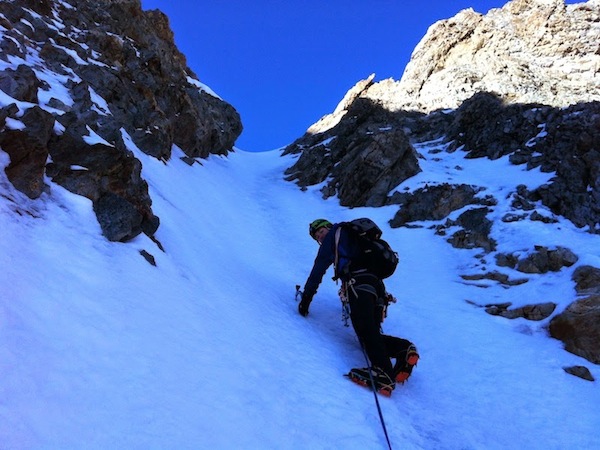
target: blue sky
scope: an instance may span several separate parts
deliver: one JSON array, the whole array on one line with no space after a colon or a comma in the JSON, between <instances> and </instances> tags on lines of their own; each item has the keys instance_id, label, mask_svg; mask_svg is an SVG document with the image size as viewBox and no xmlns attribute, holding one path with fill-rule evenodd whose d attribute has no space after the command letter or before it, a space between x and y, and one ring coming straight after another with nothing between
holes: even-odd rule
<instances>
[{"instance_id":1,"label":"blue sky","mask_svg":"<svg viewBox=\"0 0 600 450\"><path fill-rule=\"evenodd\" d=\"M388 78L400 79L413 50L433 22L451 17L463 9L470 7L483 14L506 3L502 0L405 1L397 0L305 0L291 1L263 0L245 1L237 0L201 1L142 0L143 10L159 9L169 16L176 43L201 81L209 86L222 98L233 105L241 115L245 129L235 145L243 150L254 151L270 150L287 145L303 134L310 125L326 114L332 112L347 90L360 80L375 72L377 80Z\"/></svg>"}]
</instances>

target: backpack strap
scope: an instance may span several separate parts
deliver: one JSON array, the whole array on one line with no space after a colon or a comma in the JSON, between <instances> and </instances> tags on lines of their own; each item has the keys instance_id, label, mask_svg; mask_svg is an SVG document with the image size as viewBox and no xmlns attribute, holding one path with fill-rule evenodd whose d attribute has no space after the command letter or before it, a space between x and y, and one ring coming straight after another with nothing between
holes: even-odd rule
<instances>
[{"instance_id":1,"label":"backpack strap","mask_svg":"<svg viewBox=\"0 0 600 450\"><path fill-rule=\"evenodd\" d=\"M335 275L334 280L339 279L338 267L340 254L339 253L339 245L341 234L342 227L347 223L343 222L336 230L334 238L335 252L334 261ZM355 270L349 271L348 275L352 276L356 274L357 275L362 273L366 273L368 271L365 269ZM350 260L350 263L349 270L352 266Z\"/></svg>"},{"instance_id":2,"label":"backpack strap","mask_svg":"<svg viewBox=\"0 0 600 450\"><path fill-rule=\"evenodd\" d=\"M338 226L335 233L335 249L334 266L337 277L337 273L339 258L339 248L338 250L341 232L341 226Z\"/></svg>"}]
</instances>

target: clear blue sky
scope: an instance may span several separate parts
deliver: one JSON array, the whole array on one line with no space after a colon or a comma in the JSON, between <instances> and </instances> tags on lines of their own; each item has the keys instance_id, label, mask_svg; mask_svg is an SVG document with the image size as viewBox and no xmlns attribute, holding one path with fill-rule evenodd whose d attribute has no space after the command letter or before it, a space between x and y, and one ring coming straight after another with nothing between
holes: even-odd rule
<instances>
[{"instance_id":1,"label":"clear blue sky","mask_svg":"<svg viewBox=\"0 0 600 450\"><path fill-rule=\"evenodd\" d=\"M438 20L452 17L461 10L470 7L483 14L506 3L502 0L442 0L426 1L404 0L185 0L142 0L143 10L160 9L169 17L177 46L186 57L190 68L223 99L233 105L241 115L244 130L235 146L250 151L271 150L288 144L303 134L310 125L326 114L332 112L347 90L360 80L375 72L377 81L390 77L400 79L413 50L431 25Z\"/></svg>"}]
</instances>

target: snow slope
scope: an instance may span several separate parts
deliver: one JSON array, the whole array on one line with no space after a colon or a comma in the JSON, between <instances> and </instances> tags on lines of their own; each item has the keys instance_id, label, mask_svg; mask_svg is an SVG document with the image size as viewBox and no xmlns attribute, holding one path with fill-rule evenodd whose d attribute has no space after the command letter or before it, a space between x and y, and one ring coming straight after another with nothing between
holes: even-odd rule
<instances>
[{"instance_id":1,"label":"snow slope","mask_svg":"<svg viewBox=\"0 0 600 450\"><path fill-rule=\"evenodd\" d=\"M566 374L561 367L582 363L599 379L600 368L563 350L561 343L548 337L542 323L493 317L471 303L514 301L514 306L555 300L561 310L576 297L570 277L575 266L506 290L493 284L486 289L463 283L459 275L481 271L473 251L454 249L429 228L391 230L387 224L396 207L346 209L334 199L323 201L317 187L304 192L283 179L283 171L293 163L293 156L280 157L280 152L249 153L238 150L226 158L214 156L191 167L179 160L178 148L167 165L141 153L126 139L141 162L161 225L156 235L165 251L143 235L126 244L105 241L89 201L52 184L50 192L34 202L13 189L0 169L0 304L0 449L371 449L387 447L372 393L347 381L341 374L366 363L351 328L343 327L336 285L326 276L306 318L299 316L294 298L295 284L304 284L317 249L307 232L309 221L320 216L339 221L369 215L383 227L385 237L401 255L401 264L387 286L399 299L383 326L386 332L414 340L422 358L411 379L390 397L379 400L394 449L541 449L600 448L600 392L596 384ZM462 160L461 153L428 155L437 142L421 146L423 173L405 183L410 187L445 180L483 184L503 202L509 189L520 183L535 186L549 176L509 165L507 161ZM527 250L535 244L568 246L580 256L580 263L600 265L600 241L562 220L555 226L526 221L493 229L501 250ZM142 249L156 257L156 268L139 255ZM7 166L9 157L0 150L0 168Z\"/></svg>"}]
</instances>

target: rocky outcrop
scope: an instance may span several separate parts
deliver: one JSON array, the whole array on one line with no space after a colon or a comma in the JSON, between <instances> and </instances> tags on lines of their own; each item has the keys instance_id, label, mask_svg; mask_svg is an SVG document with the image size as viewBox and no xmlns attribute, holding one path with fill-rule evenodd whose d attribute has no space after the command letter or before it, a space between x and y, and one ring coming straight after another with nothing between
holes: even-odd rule
<instances>
[{"instance_id":1,"label":"rocky outcrop","mask_svg":"<svg viewBox=\"0 0 600 450\"><path fill-rule=\"evenodd\" d=\"M349 206L383 206L388 200L389 192L399 183L411 177L420 171L417 159L417 154L403 130L393 125L397 117L368 100L357 98L347 107L342 107L337 113L344 118L331 128L320 132L314 130L286 148L284 153L301 154L296 163L285 172L289 181L296 181L300 187L325 183L321 190L325 198L337 195L342 205Z\"/></svg>"},{"instance_id":2,"label":"rocky outcrop","mask_svg":"<svg viewBox=\"0 0 600 450\"><path fill-rule=\"evenodd\" d=\"M511 319L522 318L534 321L541 321L551 316L557 305L552 302L546 302L546 303L531 305L527 305L512 309L508 309L511 305L510 303L506 304L490 305L486 305L486 311L488 314L495 315Z\"/></svg>"},{"instance_id":3,"label":"rocky outcrop","mask_svg":"<svg viewBox=\"0 0 600 450\"><path fill-rule=\"evenodd\" d=\"M464 10L451 19L440 21L432 25L413 53L401 80L391 89L387 88L386 104L393 110L410 109L427 112L448 108L454 109L478 92L492 92L508 103L539 103L556 107L600 100L598 37L600 33L600 3L596 0L567 5L561 0L512 0L501 8L490 10L485 16L470 9Z\"/></svg>"},{"instance_id":4,"label":"rocky outcrop","mask_svg":"<svg viewBox=\"0 0 600 450\"><path fill-rule=\"evenodd\" d=\"M568 218L579 227L587 226L592 232L600 231L600 114L600 102L582 103L562 108L556 108L538 104L507 104L495 94L479 93L466 101L455 111L453 123L445 130L450 152L459 149L467 152L466 157L496 159L509 154L512 164L525 164L528 169L540 168L543 172L556 173L551 182L531 192L520 189L521 198L534 202L540 200L554 213Z\"/></svg>"},{"instance_id":5,"label":"rocky outcrop","mask_svg":"<svg viewBox=\"0 0 600 450\"><path fill-rule=\"evenodd\" d=\"M559 246L553 249L542 246L535 246L534 251L530 253L526 252L523 258L514 253L512 254L500 253L496 255L496 262L498 266L513 268L523 273L534 274L543 274L549 272L556 272L560 270L564 267L571 267L578 261L578 257L570 249Z\"/></svg>"},{"instance_id":6,"label":"rocky outcrop","mask_svg":"<svg viewBox=\"0 0 600 450\"><path fill-rule=\"evenodd\" d=\"M479 205L484 204L490 200L477 197L478 193L484 190L483 188L466 185L451 185L447 183L430 186L416 190L412 193L403 193L395 192L390 199L390 204L399 204L401 208L390 222L391 227L399 227L409 222L431 220L440 220L445 218L452 212L471 204Z\"/></svg>"},{"instance_id":7,"label":"rocky outcrop","mask_svg":"<svg viewBox=\"0 0 600 450\"><path fill-rule=\"evenodd\" d=\"M160 222L153 212L146 182L141 178L141 164L133 152L138 150L163 161L170 159L173 145L178 146L189 158L228 153L241 132L241 121L236 111L203 86L186 64L185 58L176 48L167 17L159 11L142 11L140 0L79 1L75 4L67 1L38 1L17 0L10 2L0 2L0 88L6 95L0 104L0 148L11 156L6 174L14 186L32 198L38 198L44 190L44 175L72 192L91 199L104 235L112 241L125 241L142 232L153 235Z\"/></svg>"},{"instance_id":8,"label":"rocky outcrop","mask_svg":"<svg viewBox=\"0 0 600 450\"><path fill-rule=\"evenodd\" d=\"M566 350L587 359L596 364L600 364L600 296L595 295L582 299L578 300L571 304L562 312L553 318L549 325L549 331L551 336L564 342Z\"/></svg>"},{"instance_id":9,"label":"rocky outcrop","mask_svg":"<svg viewBox=\"0 0 600 450\"><path fill-rule=\"evenodd\" d=\"M567 351L583 357L596 364L600 364L600 269L590 266L580 266L575 271L573 276L578 294L587 296L572 303L566 309L551 320L548 328L551 336L562 341Z\"/></svg>"},{"instance_id":10,"label":"rocky outcrop","mask_svg":"<svg viewBox=\"0 0 600 450\"><path fill-rule=\"evenodd\" d=\"M453 212L471 205L495 206L496 202L494 198L480 193L485 190L484 188L465 185L451 185L447 183L438 184L419 189L412 193L394 193L388 202L400 205L400 209L389 222L392 228L403 226L420 226L413 223L420 221L438 221L448 217ZM486 207L481 208L468 208L454 220L447 219L444 224L436 225L436 233L440 235L446 235L449 229L457 226L462 229L456 232L447 240L456 248L470 248L481 247L487 252L493 251L496 247L496 243L489 235L493 224L486 216L490 209Z\"/></svg>"},{"instance_id":11,"label":"rocky outcrop","mask_svg":"<svg viewBox=\"0 0 600 450\"><path fill-rule=\"evenodd\" d=\"M8 178L15 187L31 198L37 198L42 194L44 187L43 177L45 172L45 166L49 155L48 144L53 133L54 117L49 113L36 105L29 108L22 113L18 120L13 118L22 112L14 103L2 109L2 121L0 125L3 130L0 134L0 147L10 156L10 162L5 171Z\"/></svg>"},{"instance_id":12,"label":"rocky outcrop","mask_svg":"<svg viewBox=\"0 0 600 450\"><path fill-rule=\"evenodd\" d=\"M575 289L579 295L600 295L600 269L586 265L585 266L581 266L576 269L573 275L573 280L575 283Z\"/></svg>"}]
</instances>

